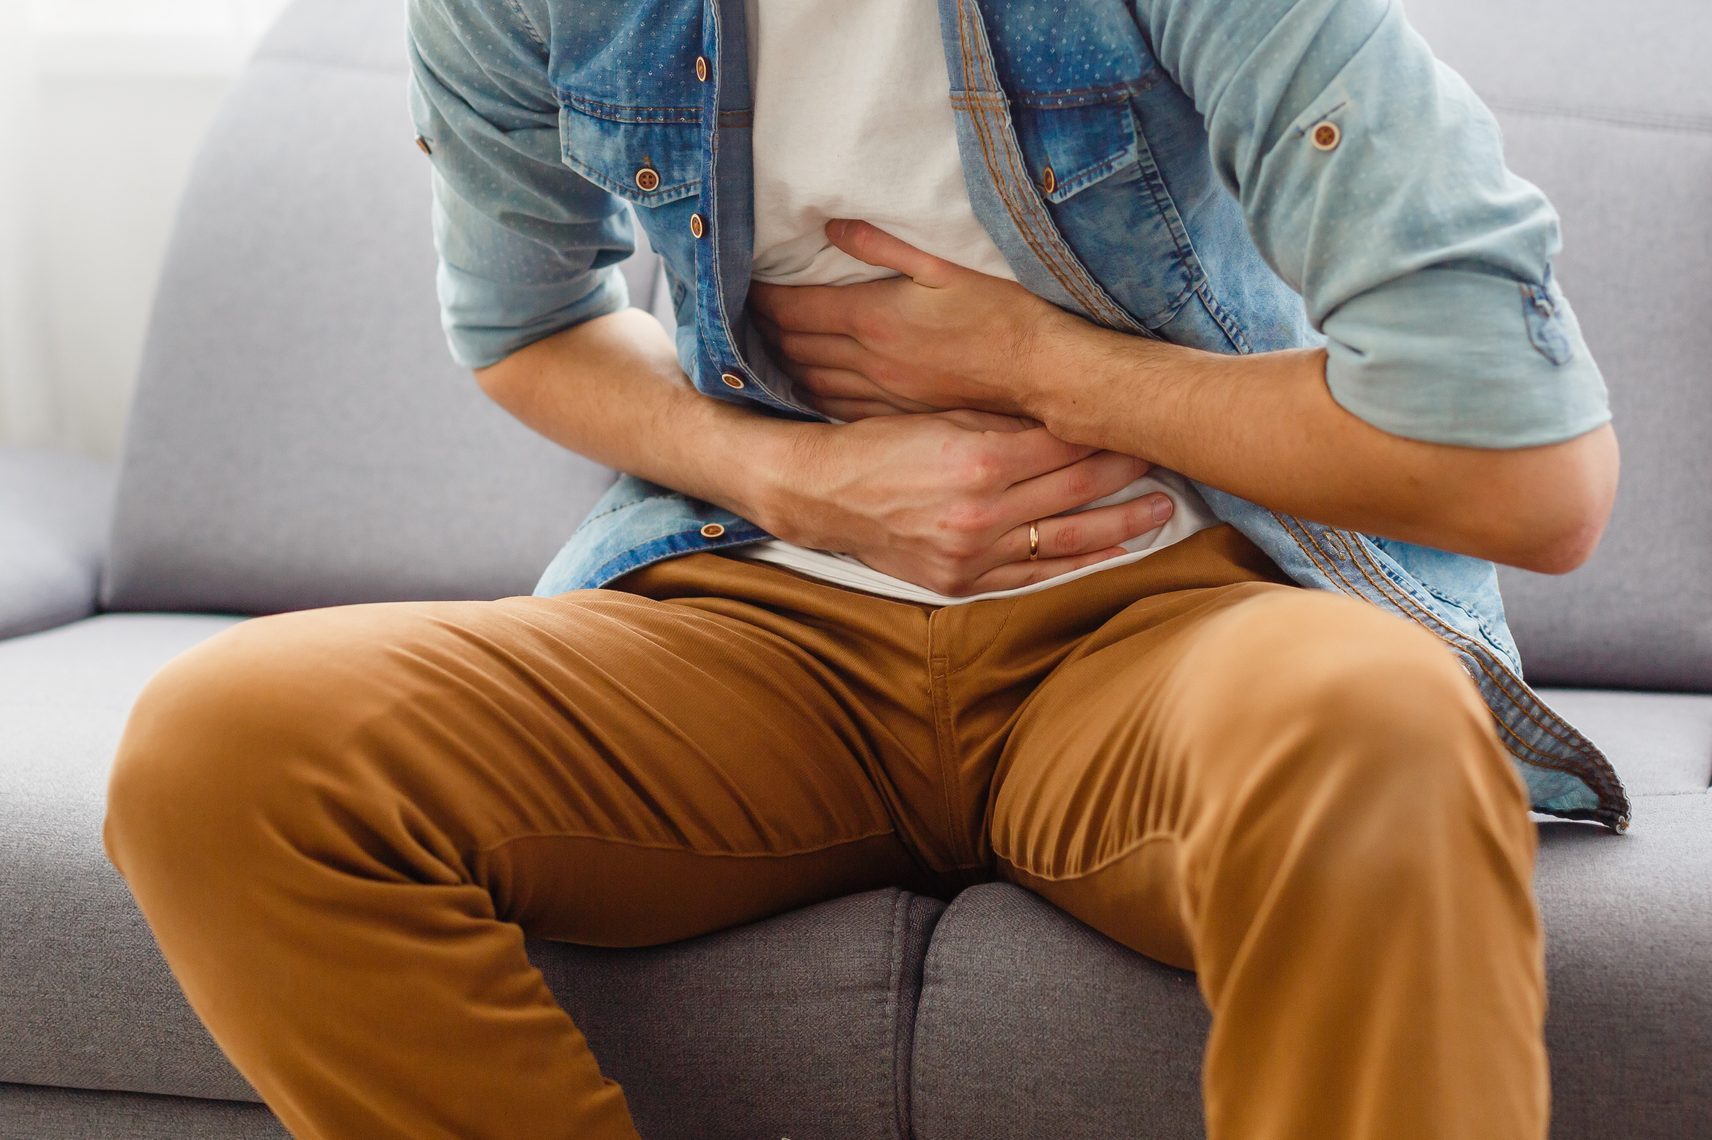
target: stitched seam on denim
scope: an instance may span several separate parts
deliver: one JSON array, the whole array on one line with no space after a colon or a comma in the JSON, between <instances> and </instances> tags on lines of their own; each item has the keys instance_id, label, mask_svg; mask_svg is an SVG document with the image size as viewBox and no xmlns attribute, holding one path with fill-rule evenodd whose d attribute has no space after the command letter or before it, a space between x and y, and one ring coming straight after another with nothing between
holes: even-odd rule
<instances>
[{"instance_id":1,"label":"stitched seam on denim","mask_svg":"<svg viewBox=\"0 0 1712 1140\"><path fill-rule=\"evenodd\" d=\"M1063 274L1052 256L1039 245L1035 236L1018 214L1016 207L1006 192L1004 179L1000 176L993 159L983 110L977 101L970 100L964 103L982 153L983 160L1005 207L1022 238L1039 261L1080 304L1092 308L1080 292ZM970 81L971 63L971 49L968 35L965 30L965 0L956 0L959 41L963 67L963 77L966 87ZM988 101L995 103L1002 102L995 97ZM954 96L951 101L956 106L959 100Z\"/></svg>"},{"instance_id":2,"label":"stitched seam on denim","mask_svg":"<svg viewBox=\"0 0 1712 1140\"><path fill-rule=\"evenodd\" d=\"M1464 644L1487 654L1492 654L1490 650L1456 630L1393 584L1390 588L1375 581L1375 586L1395 594L1404 604L1420 613L1428 621L1444 630L1446 634ZM1561 735L1549 724L1535 717L1520 698L1511 697L1517 706L1533 723L1559 742L1578 751L1584 751L1583 746L1572 738ZM1388 582L1389 578L1359 542L1352 543L1345 539L1345 543L1359 552L1362 559L1372 564ZM1493 674L1485 661L1476 653L1484 673L1496 683L1500 683L1500 678ZM1356 566L1370 582L1374 580L1357 561ZM1521 687L1522 682L1505 668L1505 672ZM1574 729L1565 722L1562 727L1574 733Z\"/></svg>"},{"instance_id":3,"label":"stitched seam on denim","mask_svg":"<svg viewBox=\"0 0 1712 1140\"><path fill-rule=\"evenodd\" d=\"M1240 354L1248 354L1253 351L1243 334L1235 316L1218 301L1211 288L1210 282L1203 271L1194 291L1206 310L1223 332L1232 346Z\"/></svg>"},{"instance_id":4,"label":"stitched seam on denim","mask_svg":"<svg viewBox=\"0 0 1712 1140\"><path fill-rule=\"evenodd\" d=\"M1404 597L1406 602L1419 610L1449 634L1465 643L1487 677L1497 684L1523 715L1553 739L1571 749L1587 766L1568 767L1568 761L1561 765L1544 765L1575 775L1589 785L1600 798L1622 799L1627 796L1619 781L1613 783L1614 774L1600 769L1599 762L1604 757L1580 732L1554 713L1534 696L1521 678L1513 673L1491 650L1449 626L1414 600ZM1534 715L1526 700L1533 700L1534 707L1553 719L1556 725L1571 734L1568 738L1556 731L1553 725ZM1488 658L1501 669L1521 695L1512 692L1502 679L1494 675L1488 663ZM1373 562L1370 554L1356 543L1363 558ZM1382 570L1375 561L1374 568Z\"/></svg>"},{"instance_id":5,"label":"stitched seam on denim","mask_svg":"<svg viewBox=\"0 0 1712 1140\"><path fill-rule=\"evenodd\" d=\"M971 105L971 118L982 144L983 157L995 187L1018 229L1030 248L1072 297L1092 314L1099 314L1104 307L1098 297L1088 291L1091 284L1097 293L1104 294L1086 273L1079 275L1068 249L1053 244L1047 232L1037 233L1029 226L1035 214L1013 196L1009 181L1000 170L993 153L994 148L1004 152L1005 159L1014 162L1014 156L1001 139L995 144L988 130L983 111L976 105ZM968 84L971 58L970 38L964 31L964 0L957 0L960 44L963 51L964 79ZM995 110L1007 105L1001 91L995 90L991 99L985 101ZM991 70L983 68L982 74L989 78L997 90L1000 86ZM1133 324L1126 315L1119 310L1123 322Z\"/></svg>"},{"instance_id":6,"label":"stitched seam on denim","mask_svg":"<svg viewBox=\"0 0 1712 1140\"><path fill-rule=\"evenodd\" d=\"M1005 192L1003 181L999 176L994 162L982 107L972 103L967 106L971 122L981 147L983 159L1001 199L1019 232L1033 253L1066 290L1082 304L1086 304L1072 284L1065 279L1052 259L1039 245ZM972 52L969 36L965 28L965 13L964 0L956 0L959 42L963 68L963 80L966 88L971 82ZM996 93L989 101L995 104L1003 103Z\"/></svg>"},{"instance_id":7,"label":"stitched seam on denim","mask_svg":"<svg viewBox=\"0 0 1712 1140\"><path fill-rule=\"evenodd\" d=\"M1282 517L1273 512L1273 518L1278 520L1290 536L1317 567L1321 569L1329 575L1337 577L1347 588L1344 592L1351 597L1369 604L1374 604L1371 600L1361 595L1358 589L1337 568L1331 558L1317 542L1313 543L1314 550L1310 551L1289 527ZM1504 722L1503 718L1496 715L1497 710L1492 709L1495 721L1501 729L1521 747L1543 758L1542 762L1536 762L1523 757L1524 762L1552 770L1565 771L1574 774L1573 770L1565 766L1549 754L1521 738L1518 733ZM1420 619L1411 615L1409 619L1426 628ZM1326 558L1326 564L1322 567L1320 563L1320 558L1316 556L1316 551L1319 556ZM1368 576L1363 571L1364 577ZM1506 688L1505 693L1509 695ZM1512 696L1511 701L1515 703ZM1382 588L1381 592L1386 593ZM1491 678L1496 682L1496 678ZM1488 708L1491 709L1490 702ZM1482 697L1484 702L1484 693Z\"/></svg>"},{"instance_id":8,"label":"stitched seam on denim","mask_svg":"<svg viewBox=\"0 0 1712 1140\"><path fill-rule=\"evenodd\" d=\"M561 105L574 112L605 121L629 122L648 124L677 125L700 123L702 116L700 107L676 105L654 106L616 104L571 92L564 92L560 99Z\"/></svg>"},{"instance_id":9,"label":"stitched seam on denim","mask_svg":"<svg viewBox=\"0 0 1712 1140\"><path fill-rule=\"evenodd\" d=\"M1374 604L1372 600L1363 596L1316 544L1315 549L1319 555L1328 558L1328 563L1322 567L1319 556L1309 550L1290 528L1283 518L1275 512L1269 512L1284 527L1285 531L1315 566L1330 576L1335 576L1344 586L1343 592L1350 597L1368 604ZM1579 774L1537 747L1522 739L1487 703L1495 724L1522 748L1543 758L1540 763L1524 757L1519 757L1525 762L1542 768ZM1410 618L1420 625L1419 618Z\"/></svg>"},{"instance_id":10,"label":"stitched seam on denim","mask_svg":"<svg viewBox=\"0 0 1712 1140\"><path fill-rule=\"evenodd\" d=\"M1104 870L1132 854L1157 841L1166 840L1181 840L1177 833L1165 831L1152 831L1126 844L1116 852L1099 860L1093 865L1073 874L1065 873L1047 873L1023 864L1013 856L999 852L995 844L994 855L1015 868L1035 878L1051 882L1066 882L1082 879Z\"/></svg>"},{"instance_id":11,"label":"stitched seam on denim","mask_svg":"<svg viewBox=\"0 0 1712 1140\"><path fill-rule=\"evenodd\" d=\"M1094 312L1106 311L1108 324L1115 317L1117 326L1126 326L1138 332L1146 332L1145 326L1130 316L1079 263L1068 246L1057 233L1055 224L1044 207L1032 193L1033 182L1017 167L1019 156L1014 148L1003 146L1001 137L1000 152L1013 177L1030 187L1029 193L1019 195L1024 212L1039 219L1042 240L1064 259L1065 268L1094 299L1095 303L1091 308ZM995 89L1000 87L989 49L981 61L984 73ZM1003 179L995 177L1003 185Z\"/></svg>"},{"instance_id":12,"label":"stitched seam on denim","mask_svg":"<svg viewBox=\"0 0 1712 1140\"><path fill-rule=\"evenodd\" d=\"M1416 585L1440 601L1466 615L1475 622L1481 631L1494 640L1504 640L1490 623L1470 609L1460 600L1450 597L1423 579L1416 579ZM1397 576L1382 564L1376 563L1377 568L1395 583Z\"/></svg>"},{"instance_id":13,"label":"stitched seam on denim","mask_svg":"<svg viewBox=\"0 0 1712 1140\"><path fill-rule=\"evenodd\" d=\"M1454 637L1470 647L1470 652L1488 678L1496 685L1514 707L1548 735L1574 752L1574 757L1561 761L1521 738L1500 716L1494 716L1495 723L1508 735L1524 748L1542 758L1539 762L1520 756L1524 762L1540 768L1567 773L1584 781L1601 800L1624 798L1620 785L1613 785L1611 777L1598 766L1598 754L1590 748L1557 735L1550 726L1541 722L1517 696L1503 679L1493 674L1485 658L1492 656L1491 651L1444 624L1412 599L1402 596L1401 600L1411 609L1425 614ZM1374 580L1360 564L1352 559L1352 563L1374 587L1395 600L1401 592L1390 590ZM1525 685L1500 662L1499 667L1521 688L1523 695L1529 695ZM1298 545L1303 544L1274 511L1273 517L1284 525ZM1310 533L1308 538L1322 555L1327 554ZM1340 539L1347 547L1358 548L1359 543L1352 543L1340 533ZM1426 629L1426 622L1412 615L1412 619ZM1340 579L1344 576L1333 565L1333 571ZM1576 731L1565 722L1563 726L1572 732ZM1360 552L1365 557L1367 553L1364 549Z\"/></svg>"},{"instance_id":14,"label":"stitched seam on denim","mask_svg":"<svg viewBox=\"0 0 1712 1140\"><path fill-rule=\"evenodd\" d=\"M1165 223L1174 245L1177 265L1187 271L1189 282L1159 312L1166 315L1161 321L1158 314L1150 318L1162 325L1175 317L1193 293L1202 276L1198 262L1187 242L1187 233L1165 187L1151 148L1131 106L1129 110L1137 138L1139 162L1144 181L1157 213Z\"/></svg>"},{"instance_id":15,"label":"stitched seam on denim","mask_svg":"<svg viewBox=\"0 0 1712 1140\"><path fill-rule=\"evenodd\" d=\"M520 0L506 0L507 6L511 11L528 36L540 47L545 49L548 45L523 8Z\"/></svg>"},{"instance_id":16,"label":"stitched seam on denim","mask_svg":"<svg viewBox=\"0 0 1712 1140\"><path fill-rule=\"evenodd\" d=\"M783 858L816 853L881 837L897 835L895 829L888 827L880 830L844 838L813 846L781 851L739 851L705 850L692 847L635 840L604 834L570 830L521 833L476 847L473 852L476 857L485 856L515 841L546 838L559 838L598 841L632 848L663 851L705 857L730 858Z\"/></svg>"}]
</instances>

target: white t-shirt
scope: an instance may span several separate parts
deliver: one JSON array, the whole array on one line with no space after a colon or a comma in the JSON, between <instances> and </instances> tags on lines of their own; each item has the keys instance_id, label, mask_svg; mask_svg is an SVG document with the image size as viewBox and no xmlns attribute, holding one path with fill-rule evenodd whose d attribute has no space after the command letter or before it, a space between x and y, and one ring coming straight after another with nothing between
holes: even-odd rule
<instances>
[{"instance_id":1,"label":"white t-shirt","mask_svg":"<svg viewBox=\"0 0 1712 1140\"><path fill-rule=\"evenodd\" d=\"M1017 279L972 211L958 151L935 0L746 0L752 97L755 238L752 277L758 281L794 285L852 284L898 275L892 270L859 262L828 242L823 226L834 217L866 220L935 256L996 276ZM1028 593L1136 560L1219 522L1203 499L1179 473L1155 467L1123 489L1085 505L1084 510L1163 491L1175 508L1164 525L1121 544L1129 552L1022 587L961 596L944 595L872 568L850 554L806 548L776 538L721 549L720 554L775 563L843 586L891 597L942 605ZM748 355L766 354L760 336L749 326Z\"/></svg>"}]
</instances>

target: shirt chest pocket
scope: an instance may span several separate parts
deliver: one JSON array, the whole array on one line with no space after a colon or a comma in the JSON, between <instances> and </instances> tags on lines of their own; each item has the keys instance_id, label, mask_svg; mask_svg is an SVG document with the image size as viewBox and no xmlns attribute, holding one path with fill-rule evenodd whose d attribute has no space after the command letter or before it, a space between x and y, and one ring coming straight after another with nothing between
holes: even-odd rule
<instances>
[{"instance_id":1,"label":"shirt chest pocket","mask_svg":"<svg viewBox=\"0 0 1712 1140\"><path fill-rule=\"evenodd\" d=\"M559 123L562 161L586 179L640 207L657 208L700 193L702 170L700 109L692 107L631 107L608 104L582 95L560 93Z\"/></svg>"},{"instance_id":2,"label":"shirt chest pocket","mask_svg":"<svg viewBox=\"0 0 1712 1140\"><path fill-rule=\"evenodd\" d=\"M1184 231L1159 176L1145 137L1140 133L1130 97L1120 91L1079 94L1020 96L1012 101L1012 121L1028 178L1066 244L1091 274L1133 319L1151 330L1169 322L1189 299L1195 278Z\"/></svg>"}]
</instances>

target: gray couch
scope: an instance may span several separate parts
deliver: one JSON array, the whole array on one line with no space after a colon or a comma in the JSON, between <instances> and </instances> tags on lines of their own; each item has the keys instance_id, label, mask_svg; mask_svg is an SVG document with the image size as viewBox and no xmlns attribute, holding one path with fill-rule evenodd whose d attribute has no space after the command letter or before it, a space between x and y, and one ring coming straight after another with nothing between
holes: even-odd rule
<instances>
[{"instance_id":1,"label":"gray couch","mask_svg":"<svg viewBox=\"0 0 1712 1140\"><path fill-rule=\"evenodd\" d=\"M195 168L160 287L125 451L117 469L41 452L0 453L0 1121L0 1137L277 1137L283 1132L186 1006L99 840L108 765L131 699L166 659L246 615L355 601L523 594L613 473L546 443L509 418L448 360L437 324L423 163L406 116L398 0L299 0L272 32L226 104ZM1712 458L1712 219L1712 88L1703 82L1704 0L1633 0L1620 11L1588 0L1411 0L1416 24L1498 109L1514 166L1551 192L1564 217L1569 249L1558 266L1610 380L1624 457L1617 513L1594 560L1565 578L1504 570L1504 586L1532 683L1611 755L1636 800L1631 833L1542 819L1537 887L1548 925L1555 1138L1712 1137ZM532 939L527 948L629 1097L648 1140L1181 1139L1200 1135L1199 1060L1208 1022L1192 976L1131 953L1017 888L989 883L944 901L891 890L858 895L668 947L616 952ZM668 318L655 263L644 252L629 264L635 302Z\"/></svg>"}]
</instances>

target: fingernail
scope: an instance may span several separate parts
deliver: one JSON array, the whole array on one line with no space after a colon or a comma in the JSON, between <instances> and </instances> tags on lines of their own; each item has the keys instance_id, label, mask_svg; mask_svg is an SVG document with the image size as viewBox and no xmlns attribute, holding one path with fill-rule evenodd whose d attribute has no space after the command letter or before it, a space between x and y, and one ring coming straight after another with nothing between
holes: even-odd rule
<instances>
[{"instance_id":1,"label":"fingernail","mask_svg":"<svg viewBox=\"0 0 1712 1140\"><path fill-rule=\"evenodd\" d=\"M849 224L847 220L843 219L836 219L831 222L829 228L829 232L833 239L838 240L842 240Z\"/></svg>"},{"instance_id":2,"label":"fingernail","mask_svg":"<svg viewBox=\"0 0 1712 1140\"><path fill-rule=\"evenodd\" d=\"M1152 515L1155 523L1165 521L1171 513L1172 505L1169 499L1162 496L1155 499L1152 509Z\"/></svg>"}]
</instances>

